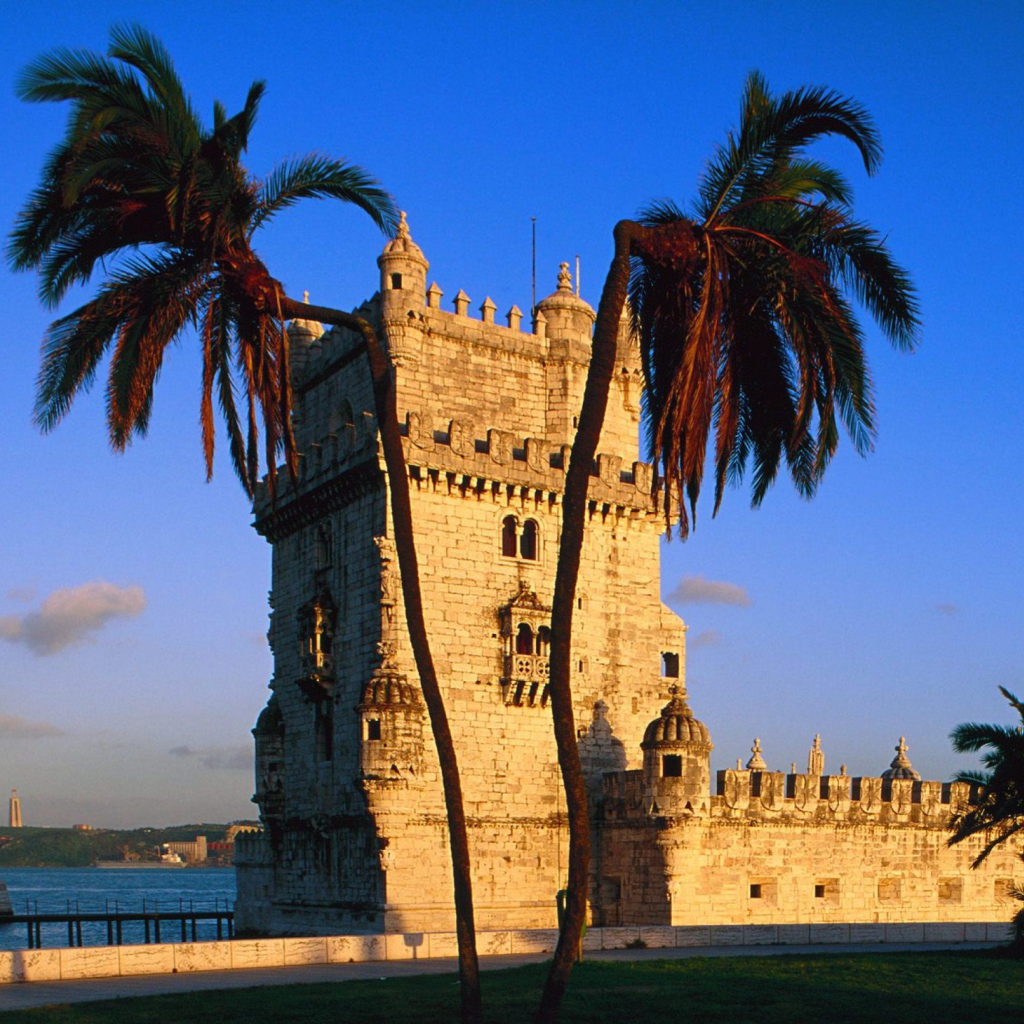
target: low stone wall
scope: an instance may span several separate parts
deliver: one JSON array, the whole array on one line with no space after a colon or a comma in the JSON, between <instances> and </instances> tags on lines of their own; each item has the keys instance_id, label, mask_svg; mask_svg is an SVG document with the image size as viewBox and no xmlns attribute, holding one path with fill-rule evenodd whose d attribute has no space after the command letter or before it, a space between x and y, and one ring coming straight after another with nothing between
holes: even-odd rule
<instances>
[{"instance_id":1,"label":"low stone wall","mask_svg":"<svg viewBox=\"0 0 1024 1024\"><path fill-rule=\"evenodd\" d=\"M0 952L0 984L75 979L373 961L456 957L456 933L410 933L381 935L245 939L213 942L37 949ZM1011 938L1011 926L1006 923L979 922L975 923L939 923L710 926L650 926L589 929L584 939L585 951L620 949L641 944L648 948L821 944L1006 942ZM478 932L478 946L481 956L552 952L557 939L557 930Z\"/></svg>"}]
</instances>

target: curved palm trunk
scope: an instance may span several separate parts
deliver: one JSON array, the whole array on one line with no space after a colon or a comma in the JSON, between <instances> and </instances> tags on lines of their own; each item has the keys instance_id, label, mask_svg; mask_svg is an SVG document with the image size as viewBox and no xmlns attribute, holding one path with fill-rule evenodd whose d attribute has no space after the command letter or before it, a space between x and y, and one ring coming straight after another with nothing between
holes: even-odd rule
<instances>
[{"instance_id":1,"label":"curved palm trunk","mask_svg":"<svg viewBox=\"0 0 1024 1024\"><path fill-rule=\"evenodd\" d=\"M482 1007L475 936L469 847L459 772L453 741L429 646L425 622L414 538L407 471L399 429L392 367L371 325L363 318L330 308L305 304L282 296L280 306L283 318L313 319L359 332L366 344L374 390L377 418L387 472L394 529L394 541L399 564L405 608L410 640L439 758L449 829L454 885L462 1016L463 1024L481 1024Z\"/></svg>"},{"instance_id":2,"label":"curved palm trunk","mask_svg":"<svg viewBox=\"0 0 1024 1024\"><path fill-rule=\"evenodd\" d=\"M618 328L628 289L631 245L643 228L632 221L621 221L614 230L615 252L601 297L594 332L591 357L577 432L572 447L563 500L562 526L552 609L550 673L551 701L556 742L566 797L569 830L568 895L561 931L536 1018L542 1024L556 1021L578 950L585 918L591 849L587 793L578 750L571 691L571 638L573 610L584 535L589 483L606 409L610 382L614 371Z\"/></svg>"}]
</instances>

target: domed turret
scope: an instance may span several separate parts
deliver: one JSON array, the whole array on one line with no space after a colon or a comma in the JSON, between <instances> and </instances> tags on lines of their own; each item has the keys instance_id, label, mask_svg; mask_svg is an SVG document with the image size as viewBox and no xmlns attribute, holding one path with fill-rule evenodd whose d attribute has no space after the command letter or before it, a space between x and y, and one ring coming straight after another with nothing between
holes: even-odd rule
<instances>
[{"instance_id":1,"label":"domed turret","mask_svg":"<svg viewBox=\"0 0 1024 1024\"><path fill-rule=\"evenodd\" d=\"M377 262L381 272L380 290L386 313L393 306L403 314L410 308L419 309L426 302L426 275L430 265L418 245L412 240L405 212L402 211L396 237L388 242Z\"/></svg>"},{"instance_id":2,"label":"domed turret","mask_svg":"<svg viewBox=\"0 0 1024 1024\"><path fill-rule=\"evenodd\" d=\"M557 290L537 304L537 311L543 315L546 326L546 336L550 341L581 342L590 343L591 329L596 317L593 308L573 292L571 276L568 263L564 262L560 264Z\"/></svg>"},{"instance_id":3,"label":"domed turret","mask_svg":"<svg viewBox=\"0 0 1024 1024\"><path fill-rule=\"evenodd\" d=\"M907 746L905 738L901 736L898 745L894 748L897 756L892 761L889 768L882 773L881 777L888 780L897 779L910 779L916 781L920 780L921 776L913 767L907 755Z\"/></svg>"},{"instance_id":4,"label":"domed turret","mask_svg":"<svg viewBox=\"0 0 1024 1024\"><path fill-rule=\"evenodd\" d=\"M293 376L300 376L305 367L319 357L321 348L320 341L325 332L322 324L317 321L299 318L291 320L287 328L288 336L291 353L290 363ZM309 300L309 291L304 291L303 301L308 304Z\"/></svg>"},{"instance_id":5,"label":"domed turret","mask_svg":"<svg viewBox=\"0 0 1024 1024\"><path fill-rule=\"evenodd\" d=\"M643 768L645 788L650 796L652 807L665 814L696 812L707 799L710 789L710 753L713 747L707 727L694 717L686 699L686 690L673 687L671 700L663 709L659 717L647 726L641 747L644 752Z\"/></svg>"}]
</instances>

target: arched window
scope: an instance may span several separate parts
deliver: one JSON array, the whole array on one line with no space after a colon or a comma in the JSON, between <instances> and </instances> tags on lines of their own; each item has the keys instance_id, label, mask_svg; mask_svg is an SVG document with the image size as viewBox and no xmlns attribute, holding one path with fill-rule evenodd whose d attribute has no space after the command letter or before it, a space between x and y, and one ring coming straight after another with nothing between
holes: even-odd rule
<instances>
[{"instance_id":1,"label":"arched window","mask_svg":"<svg viewBox=\"0 0 1024 1024\"><path fill-rule=\"evenodd\" d=\"M537 632L537 645L537 656L548 657L550 649L550 629L544 626L540 626Z\"/></svg>"},{"instance_id":2,"label":"arched window","mask_svg":"<svg viewBox=\"0 0 1024 1024\"><path fill-rule=\"evenodd\" d=\"M519 625L516 637L516 654L532 655L534 653L533 642L533 632L528 624L524 623Z\"/></svg>"},{"instance_id":3,"label":"arched window","mask_svg":"<svg viewBox=\"0 0 1024 1024\"><path fill-rule=\"evenodd\" d=\"M515 517L510 515L504 518L502 524L502 555L508 557L515 557L517 553L517 523Z\"/></svg>"},{"instance_id":4,"label":"arched window","mask_svg":"<svg viewBox=\"0 0 1024 1024\"><path fill-rule=\"evenodd\" d=\"M537 560L537 554L538 528L535 520L527 519L523 526L520 538L520 554L523 559L530 560Z\"/></svg>"}]
</instances>

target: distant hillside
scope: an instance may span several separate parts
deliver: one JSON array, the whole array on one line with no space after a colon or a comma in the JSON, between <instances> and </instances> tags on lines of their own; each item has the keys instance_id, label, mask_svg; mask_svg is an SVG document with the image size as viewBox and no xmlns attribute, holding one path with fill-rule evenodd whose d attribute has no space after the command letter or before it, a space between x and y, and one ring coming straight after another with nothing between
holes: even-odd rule
<instances>
[{"instance_id":1,"label":"distant hillside","mask_svg":"<svg viewBox=\"0 0 1024 1024\"><path fill-rule=\"evenodd\" d=\"M76 867L89 866L97 860L120 860L124 859L153 860L158 859L158 849L161 844L174 841L192 841L199 835L205 835L209 843L223 839L227 826L223 824L200 823L160 828L121 830L96 829L85 831L68 828L25 827L14 829L0 829L0 867Z\"/></svg>"}]
</instances>

